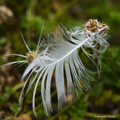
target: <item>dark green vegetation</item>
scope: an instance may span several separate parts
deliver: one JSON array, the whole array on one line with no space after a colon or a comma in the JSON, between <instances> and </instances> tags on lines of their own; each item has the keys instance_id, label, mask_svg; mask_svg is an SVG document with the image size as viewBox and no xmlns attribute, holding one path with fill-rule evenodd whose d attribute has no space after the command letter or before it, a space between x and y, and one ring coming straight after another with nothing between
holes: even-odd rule
<instances>
[{"instance_id":1,"label":"dark green vegetation","mask_svg":"<svg viewBox=\"0 0 120 120\"><path fill-rule=\"evenodd\" d=\"M67 106L57 113L57 104L55 100L54 101L53 107L56 112L49 119L66 120L92 120L97 118L95 117L105 117L100 120L106 120L105 116L106 117L115 117L120 119L120 46L120 0L59 0L0 0L0 64L1 65L10 61L21 60L20 58L12 56L13 57L4 57L4 55L11 53L17 53L21 54L28 53L23 43L21 38L20 31L22 31L30 48L34 49L36 45L42 27L44 24L43 30L42 37L44 37L50 32L55 30L56 26L60 23L62 23L69 29L75 26L79 26L89 19L94 19L96 18L100 21L110 26L110 36L108 40L110 44L110 46L100 59L101 59L102 63L102 71L100 76L97 80L95 85L92 87L91 91L84 96L80 94L80 97L75 101ZM18 99L23 85L20 81L21 76L26 66L24 65L21 67L14 67L10 66L4 67L0 70L0 120L23 120L21 119L30 120L35 120L31 105L32 101L32 88L29 93L27 97L26 104L24 109L18 117L12 117L18 115L19 108ZM37 113L39 120L48 119L45 116L42 104L40 92L40 85L36 96L36 105ZM5 10L4 13L1 9L4 5ZM53 99L56 93L54 91L52 94Z\"/></svg>"}]
</instances>

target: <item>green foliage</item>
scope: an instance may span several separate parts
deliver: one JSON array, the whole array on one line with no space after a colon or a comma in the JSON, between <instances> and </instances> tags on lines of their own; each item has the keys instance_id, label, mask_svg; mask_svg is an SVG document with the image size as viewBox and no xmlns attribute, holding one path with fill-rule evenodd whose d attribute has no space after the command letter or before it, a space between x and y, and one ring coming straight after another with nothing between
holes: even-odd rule
<instances>
[{"instance_id":1,"label":"green foliage","mask_svg":"<svg viewBox=\"0 0 120 120\"><path fill-rule=\"evenodd\" d=\"M70 120L82 120L84 116L86 111L87 111L87 106L88 106L87 102L88 96L85 96L77 102L72 106L71 105L71 109L68 111L68 113L70 116Z\"/></svg>"},{"instance_id":2,"label":"green foliage","mask_svg":"<svg viewBox=\"0 0 120 120\"><path fill-rule=\"evenodd\" d=\"M102 61L103 70L101 74L101 79L103 83L104 85L105 83L105 87L108 87L106 88L111 89L113 87L117 88L116 89L116 90L120 88L119 82L120 80L120 68L119 70L120 66L120 55L119 57L120 51L120 47L116 48L110 49L108 49L103 56Z\"/></svg>"},{"instance_id":3,"label":"green foliage","mask_svg":"<svg viewBox=\"0 0 120 120\"><path fill-rule=\"evenodd\" d=\"M4 102L8 101L7 100L7 97L4 95L0 95L0 100ZM2 102L1 101L1 103L2 103Z\"/></svg>"},{"instance_id":4,"label":"green foliage","mask_svg":"<svg viewBox=\"0 0 120 120\"><path fill-rule=\"evenodd\" d=\"M0 5L6 5L13 13L13 18L6 21L0 24L0 66L4 63L2 56L7 51L3 48L6 48L7 44L11 45L10 49L11 53L25 54L28 52L23 43L20 33L21 30L25 38L25 39L32 50L36 49L36 45L41 31L42 29L42 38L52 31L55 31L56 26L60 23L64 25L69 29L75 26L78 26L82 24L87 20L93 18L97 19L102 22L104 22L110 26L110 32L111 36L115 36L120 34L119 30L120 26L120 1L118 0L75 0L52 0L54 1L46 0L23 0L19 1L15 0L9 1L11 0L0 0ZM120 47L118 47L120 44L119 40L114 39L118 42L118 46L114 46L111 44L109 49L103 54L100 59L102 62L102 70L99 79L88 94L76 102L62 113L62 111L55 119L62 120L75 120L94 119L94 115L98 113L104 114L109 113L107 114L112 114L116 112L116 114L120 113L119 105L120 97L119 90L120 92ZM4 73L0 71L0 76L5 77L4 81L0 80L0 88L3 88L0 91L0 112L3 111L10 113L10 119L14 120L14 116L18 111L19 104L18 103L18 98L23 84L19 83L19 79L24 70L24 67L20 68L16 68L15 71L9 70ZM39 119L45 119L45 113L43 107L41 103L40 83L37 90L36 98L37 96L36 102L37 112ZM27 97L26 106L24 112L26 113L30 111L29 115L35 118L33 114L32 107L32 97L34 84L29 92ZM13 86L14 83L8 84L8 80L6 76L10 76L11 75L16 75L16 84L17 85ZM16 57L12 56L9 60L21 60L21 58ZM120 40L120 38L118 36L117 38ZM53 116L57 114L54 113ZM52 106L56 106L56 104Z\"/></svg>"},{"instance_id":5,"label":"green foliage","mask_svg":"<svg viewBox=\"0 0 120 120\"><path fill-rule=\"evenodd\" d=\"M10 110L14 113L16 113L18 110L19 106L16 102L15 104L12 104L11 108L10 106Z\"/></svg>"}]
</instances>

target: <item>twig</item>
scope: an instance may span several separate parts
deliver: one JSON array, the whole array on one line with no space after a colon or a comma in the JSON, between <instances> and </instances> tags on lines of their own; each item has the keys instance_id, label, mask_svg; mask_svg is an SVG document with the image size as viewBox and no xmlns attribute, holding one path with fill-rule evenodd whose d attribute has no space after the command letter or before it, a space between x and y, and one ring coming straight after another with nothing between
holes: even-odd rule
<instances>
[{"instance_id":1,"label":"twig","mask_svg":"<svg viewBox=\"0 0 120 120\"><path fill-rule=\"evenodd\" d=\"M35 110L37 110L35 111L39 110L43 105L42 101L36 108ZM56 94L56 90L52 93L51 97L55 96ZM29 111L31 112L25 113L29 115L33 114L33 110ZM40 99L41 99L41 98L40 97Z\"/></svg>"},{"instance_id":2,"label":"twig","mask_svg":"<svg viewBox=\"0 0 120 120\"><path fill-rule=\"evenodd\" d=\"M74 104L83 97L87 94L87 92L83 94L80 95L82 96L80 96L67 106L60 111L56 114L48 119L49 120L54 120L55 119L60 115L67 110Z\"/></svg>"},{"instance_id":3,"label":"twig","mask_svg":"<svg viewBox=\"0 0 120 120\"><path fill-rule=\"evenodd\" d=\"M28 82L28 83L25 88L22 99L23 99L22 102L22 103L18 111L15 115L15 116L19 116L24 110L25 105L26 101L27 95L24 94L26 93L29 83L30 79Z\"/></svg>"},{"instance_id":4,"label":"twig","mask_svg":"<svg viewBox=\"0 0 120 120\"><path fill-rule=\"evenodd\" d=\"M30 0L30 2L28 4L28 8L26 12L26 19L27 21L31 19L32 17L32 13L37 2L37 0ZM29 26L26 30L27 36L27 40L29 44L30 42L30 28Z\"/></svg>"},{"instance_id":5,"label":"twig","mask_svg":"<svg viewBox=\"0 0 120 120\"><path fill-rule=\"evenodd\" d=\"M55 20L59 19L65 12L75 4L78 0L71 0L68 4L56 13L53 18Z\"/></svg>"}]
</instances>

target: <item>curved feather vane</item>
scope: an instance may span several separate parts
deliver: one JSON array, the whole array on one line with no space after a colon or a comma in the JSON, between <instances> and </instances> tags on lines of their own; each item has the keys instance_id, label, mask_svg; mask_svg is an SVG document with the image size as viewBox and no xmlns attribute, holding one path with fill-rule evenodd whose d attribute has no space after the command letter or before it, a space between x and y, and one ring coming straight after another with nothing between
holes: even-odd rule
<instances>
[{"instance_id":1,"label":"curved feather vane","mask_svg":"<svg viewBox=\"0 0 120 120\"><path fill-rule=\"evenodd\" d=\"M36 81L34 90L33 95L33 109L36 116L35 107L35 97L36 91L38 84L41 79L41 92L43 104L45 110L47 115L51 114L52 109L51 98L51 83L53 72L55 72L55 80L57 93L58 103L58 109L61 109L66 101L66 90L68 94L74 92L78 93L77 92L77 90L81 90L82 92L87 91L90 89L90 83L89 81L94 79L90 76L91 73L95 73L89 70L83 65L82 61L78 52L79 47L97 67L96 63L94 62L94 58L98 58L98 54L100 55L108 47L108 43L105 38L106 38L107 33L108 29L109 29L107 25L99 23L97 20L90 20L85 24L85 28L77 27L74 28L69 31L64 27L60 28L60 26L56 31L56 32L49 35L46 40L48 42L44 42L43 46L47 47L41 52L39 54L29 65L25 71L22 77L23 80L28 75L28 80L31 75L29 76L28 74L34 71L36 75L29 85L28 88L27 92L28 92L33 83ZM91 48L92 52L91 54L86 51L86 48ZM65 88L65 80L67 84L67 91ZM97 50L98 44L101 49Z\"/></svg>"},{"instance_id":2,"label":"curved feather vane","mask_svg":"<svg viewBox=\"0 0 120 120\"><path fill-rule=\"evenodd\" d=\"M77 96L77 91L79 90L84 93L85 91L89 91L90 89L90 80L94 80L91 75L94 74L98 73L99 75L100 70L97 65L96 62L96 58L100 65L101 66L100 62L99 57L106 49L109 45L107 41L106 42L107 36L107 32L110 28L105 24L100 23L96 20L89 20L84 26L84 28L80 26L72 28L69 32L63 25L62 27L58 27L54 33L49 34L46 38L41 41L41 33L40 36L36 50L37 51L31 51L26 42L22 34L21 32L21 34L24 43L29 52L28 53L27 55L15 54L8 54L10 55L14 55L20 57L25 58L25 60L12 62L2 65L1 67L8 65L24 63L28 63L28 66L24 72L22 78L22 80L26 80L19 99L19 100L21 104L22 96L27 94L33 84L35 83L35 87L33 93L33 110L36 116L37 117L35 109L35 96L36 92L39 82L41 82L41 94L44 108L46 112L46 115L49 116L53 110L52 111L51 92L51 84L53 76L53 73L55 73L55 80L57 93L58 103L58 109L61 109L65 104L67 100L66 95L71 94L76 94ZM97 72L90 71L89 69L85 67L82 60L81 61L81 56L79 51L83 52L88 58L95 66L97 70ZM89 48L93 52L87 52ZM31 79L33 75L34 77L35 78ZM40 50L42 46L43 50Z\"/></svg>"}]
</instances>

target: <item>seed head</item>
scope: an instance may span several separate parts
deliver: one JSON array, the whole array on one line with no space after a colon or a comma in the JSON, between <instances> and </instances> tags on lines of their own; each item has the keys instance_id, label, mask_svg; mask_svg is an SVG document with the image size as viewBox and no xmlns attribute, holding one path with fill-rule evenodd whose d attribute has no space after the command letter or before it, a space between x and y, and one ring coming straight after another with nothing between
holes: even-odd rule
<instances>
[{"instance_id":1,"label":"seed head","mask_svg":"<svg viewBox=\"0 0 120 120\"><path fill-rule=\"evenodd\" d=\"M90 19L85 25L85 26L88 31L95 32L98 28L98 21L96 20L92 20Z\"/></svg>"},{"instance_id":2,"label":"seed head","mask_svg":"<svg viewBox=\"0 0 120 120\"><path fill-rule=\"evenodd\" d=\"M89 33L90 36L90 33L98 32L100 35L103 35L107 33L109 29L109 28L106 24L100 23L99 23L97 19L93 20L92 19L88 20L88 21L85 25L85 30L88 34Z\"/></svg>"},{"instance_id":3,"label":"seed head","mask_svg":"<svg viewBox=\"0 0 120 120\"><path fill-rule=\"evenodd\" d=\"M28 63L30 63L38 56L38 52L36 52L32 51L27 54L27 59Z\"/></svg>"}]
</instances>

